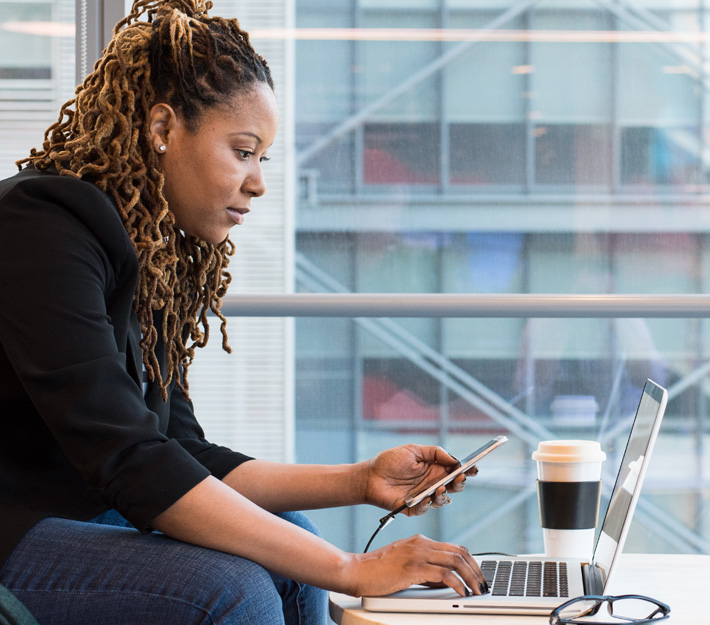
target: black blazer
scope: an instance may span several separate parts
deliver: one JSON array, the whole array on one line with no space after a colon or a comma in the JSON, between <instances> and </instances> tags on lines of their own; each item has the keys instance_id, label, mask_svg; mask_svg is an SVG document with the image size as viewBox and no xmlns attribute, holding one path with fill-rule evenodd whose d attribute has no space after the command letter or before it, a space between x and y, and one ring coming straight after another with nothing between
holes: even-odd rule
<instances>
[{"instance_id":1,"label":"black blazer","mask_svg":"<svg viewBox=\"0 0 710 625\"><path fill-rule=\"evenodd\" d=\"M249 457L206 442L190 403L172 383L168 403L162 401L157 383L143 396L139 323L130 313L139 270L135 251L111 199L89 182L27 168L12 178L0 182L0 567L22 536L39 520L50 515L88 521L110 507L118 511L140 530L149 531L151 521L209 474L221 478ZM157 358L165 356L161 345Z\"/></svg>"}]
</instances>

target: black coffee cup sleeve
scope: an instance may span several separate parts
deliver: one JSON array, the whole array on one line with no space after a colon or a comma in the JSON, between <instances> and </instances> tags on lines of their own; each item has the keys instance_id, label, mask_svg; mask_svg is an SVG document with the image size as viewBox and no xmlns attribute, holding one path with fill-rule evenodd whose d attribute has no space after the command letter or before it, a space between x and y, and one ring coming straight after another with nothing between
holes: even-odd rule
<instances>
[{"instance_id":1,"label":"black coffee cup sleeve","mask_svg":"<svg viewBox=\"0 0 710 625\"><path fill-rule=\"evenodd\" d=\"M601 489L601 481L585 482L548 482L537 480L537 487L541 527L548 529L588 529L597 527Z\"/></svg>"}]
</instances>

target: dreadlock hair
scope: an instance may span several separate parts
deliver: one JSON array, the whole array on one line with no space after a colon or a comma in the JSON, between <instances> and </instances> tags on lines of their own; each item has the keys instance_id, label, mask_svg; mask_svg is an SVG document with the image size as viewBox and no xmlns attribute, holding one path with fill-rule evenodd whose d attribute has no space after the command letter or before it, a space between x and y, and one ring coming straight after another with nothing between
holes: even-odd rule
<instances>
[{"instance_id":1,"label":"dreadlock hair","mask_svg":"<svg viewBox=\"0 0 710 625\"><path fill-rule=\"evenodd\" d=\"M229 353L225 318L219 308L232 276L226 270L235 246L228 238L217 246L180 232L163 194L164 178L149 138L148 119L152 105L164 101L180 114L189 130L197 130L202 111L225 103L239 91L247 91L260 81L274 87L267 63L251 46L248 34L240 28L238 20L208 16L213 3L207 0L135 0L130 14L115 26L113 37L93 71L75 91L75 98L62 105L58 121L46 130L42 150L32 149L29 157L16 162L19 169L27 163L42 171L55 167L59 174L89 180L113 199L139 260L139 277L133 305L142 330L141 345L144 365L151 381L160 381L163 399L167 401L167 390L173 379L187 397L187 369L193 361L196 347L203 347L209 339L208 311L212 311L221 321L222 347ZM161 372L155 351L160 331L167 353L167 371ZM159 329L154 326L154 311L163 311Z\"/></svg>"}]
</instances>

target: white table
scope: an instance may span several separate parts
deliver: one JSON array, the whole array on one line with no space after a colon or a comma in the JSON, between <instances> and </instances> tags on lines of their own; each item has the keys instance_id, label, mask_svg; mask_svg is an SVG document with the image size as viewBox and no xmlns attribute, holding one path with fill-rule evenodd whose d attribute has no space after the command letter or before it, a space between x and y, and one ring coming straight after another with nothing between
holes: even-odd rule
<instances>
[{"instance_id":1,"label":"white table","mask_svg":"<svg viewBox=\"0 0 710 625\"><path fill-rule=\"evenodd\" d=\"M653 597L671 606L670 618L662 622L671 625L699 625L710 622L710 555L674 555L622 554L616 569L609 594L641 594ZM465 622L495 625L507 623L513 625L546 625L549 621L547 616L463 615L384 613L367 612L361 608L359 599L336 593L330 593L330 613L333 620L340 625L461 625Z\"/></svg>"}]
</instances>

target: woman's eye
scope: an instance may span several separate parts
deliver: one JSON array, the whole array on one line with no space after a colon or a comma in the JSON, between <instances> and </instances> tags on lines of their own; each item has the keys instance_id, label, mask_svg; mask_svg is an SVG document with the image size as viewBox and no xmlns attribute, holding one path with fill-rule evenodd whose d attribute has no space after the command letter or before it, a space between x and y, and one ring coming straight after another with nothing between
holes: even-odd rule
<instances>
[{"instance_id":1,"label":"woman's eye","mask_svg":"<svg viewBox=\"0 0 710 625\"><path fill-rule=\"evenodd\" d=\"M237 153L242 160L247 160L255 154L248 150L240 149L235 149ZM270 158L266 156L263 156L258 159L260 163L266 162L270 160Z\"/></svg>"}]
</instances>

